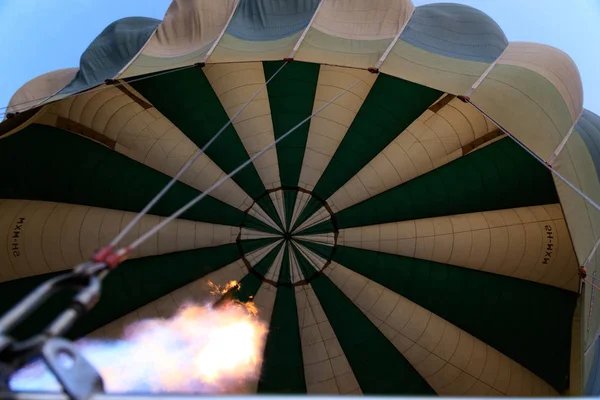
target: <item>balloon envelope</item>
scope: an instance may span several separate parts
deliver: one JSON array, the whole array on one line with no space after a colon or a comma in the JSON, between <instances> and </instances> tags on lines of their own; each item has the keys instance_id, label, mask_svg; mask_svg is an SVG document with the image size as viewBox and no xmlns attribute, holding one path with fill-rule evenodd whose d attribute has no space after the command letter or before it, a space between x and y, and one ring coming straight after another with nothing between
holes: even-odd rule
<instances>
[{"instance_id":1,"label":"balloon envelope","mask_svg":"<svg viewBox=\"0 0 600 400\"><path fill-rule=\"evenodd\" d=\"M269 330L262 354L261 377L247 390L260 393L308 393L446 395L543 395L597 393L595 340L600 323L589 284L581 290L578 269L586 263L589 278L594 279L598 262L593 249L599 237L600 215L594 204L600 202L599 160L600 118L582 107L582 88L576 65L560 50L534 43L508 42L500 27L484 13L466 6L446 3L415 7L408 0L174 1L163 21L127 17L108 26L83 54L79 68L52 72L31 81L16 93L7 110L14 114L0 125L0 231L6 240L0 251L1 309L6 310L39 283L82 262L121 231L159 190L235 115L234 120L122 242L129 243L311 115L305 123L146 242L106 279L101 302L71 330L71 337L117 337L126 325L145 318L168 317L188 301L211 301L209 281L220 285L235 280L241 285L231 293L239 301L254 301ZM62 303L58 298L15 333L23 337L44 326ZM533 156L548 162L560 177Z\"/></svg>"}]
</instances>

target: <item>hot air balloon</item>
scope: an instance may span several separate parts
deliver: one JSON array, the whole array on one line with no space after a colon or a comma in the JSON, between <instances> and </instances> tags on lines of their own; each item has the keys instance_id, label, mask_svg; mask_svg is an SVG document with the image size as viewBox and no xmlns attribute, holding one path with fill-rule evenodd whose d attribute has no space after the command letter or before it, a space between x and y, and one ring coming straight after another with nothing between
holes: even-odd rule
<instances>
[{"instance_id":1,"label":"hot air balloon","mask_svg":"<svg viewBox=\"0 0 600 400\"><path fill-rule=\"evenodd\" d=\"M0 292L3 312L43 281L88 259L98 249L110 242L198 151L210 144L122 242L129 243L249 160L249 164L137 248L106 278L100 303L70 330L70 337L116 337L126 325L145 318L170 316L187 298L201 303L208 298L208 283L240 282L235 298L254 301L269 329L264 347L260 378L251 386L252 393L539 396L598 394L600 312L594 308L594 281L600 260L596 251L600 237L600 117L584 109L582 87L576 65L564 52L546 45L508 41L500 27L486 14L467 6L445 3L414 7L409 0L174 0L163 19L124 18L108 26L82 54L79 68L50 72L27 83L13 96L0 130ZM15 334L24 337L44 327L61 302L52 301Z\"/></svg>"}]
</instances>

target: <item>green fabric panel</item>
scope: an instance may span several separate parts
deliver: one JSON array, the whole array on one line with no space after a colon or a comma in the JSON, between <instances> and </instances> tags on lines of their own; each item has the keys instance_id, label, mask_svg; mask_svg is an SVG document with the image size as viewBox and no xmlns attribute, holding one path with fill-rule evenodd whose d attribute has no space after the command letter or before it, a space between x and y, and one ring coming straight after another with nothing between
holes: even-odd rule
<instances>
[{"instance_id":1,"label":"green fabric panel","mask_svg":"<svg viewBox=\"0 0 600 400\"><path fill-rule=\"evenodd\" d=\"M316 196L322 199L327 199L355 175L415 120L435 101L441 96L442 92L433 89L384 74L379 74L372 88L333 157L313 191ZM321 206L315 201L311 201L297 222L296 227L303 222Z\"/></svg>"},{"instance_id":2,"label":"green fabric panel","mask_svg":"<svg viewBox=\"0 0 600 400\"><path fill-rule=\"evenodd\" d=\"M292 62L285 66L267 87L275 138L279 138L312 113L320 68L319 64L300 62ZM289 136L276 145L281 182L281 186L290 188L298 185L310 124L310 120L297 129ZM293 210L297 195L296 191L284 191L286 226L290 227ZM266 80L270 79L282 65L283 61L262 62Z\"/></svg>"},{"instance_id":3,"label":"green fabric panel","mask_svg":"<svg viewBox=\"0 0 600 400\"><path fill-rule=\"evenodd\" d=\"M287 243L285 243L284 254L283 252L282 263L278 280L278 284L283 285L287 284L291 285L290 262L289 247Z\"/></svg>"},{"instance_id":4,"label":"green fabric panel","mask_svg":"<svg viewBox=\"0 0 600 400\"><path fill-rule=\"evenodd\" d=\"M505 138L444 166L339 212L335 216L338 228L345 228L424 218L529 206L559 203L558 195L550 172L517 144L509 138ZM312 233L329 228L324 225L311 228Z\"/></svg>"},{"instance_id":5,"label":"green fabric panel","mask_svg":"<svg viewBox=\"0 0 600 400\"><path fill-rule=\"evenodd\" d=\"M260 381L258 387L258 393L274 393L279 394L288 393L301 394L306 393L304 370L301 343L294 288L286 286L278 286L273 312L266 343Z\"/></svg>"},{"instance_id":6,"label":"green fabric panel","mask_svg":"<svg viewBox=\"0 0 600 400\"><path fill-rule=\"evenodd\" d=\"M315 247L311 247L312 242L310 242L297 238L296 243L305 247L311 250L325 260L330 260L331 256L334 251L334 246L324 246L326 245ZM317 270L311 266L310 268L302 271L305 279L309 281L317 275L321 272Z\"/></svg>"},{"instance_id":7,"label":"green fabric panel","mask_svg":"<svg viewBox=\"0 0 600 400\"><path fill-rule=\"evenodd\" d=\"M138 212L169 182L170 177L158 172L89 139L48 126L33 124L21 131L2 140L0 151L0 198L7 198L52 201L93 206L132 212ZM218 200L208 196L180 217L184 219L236 226L241 226L245 219L247 225L269 229L265 224ZM151 210L153 215L168 216L200 193L196 190L178 181Z\"/></svg>"},{"instance_id":8,"label":"green fabric panel","mask_svg":"<svg viewBox=\"0 0 600 400\"><path fill-rule=\"evenodd\" d=\"M232 297L236 300L245 303L251 301L255 296L263 282L261 278L254 274L250 273L245 275L239 283L239 289L235 288L231 290Z\"/></svg>"},{"instance_id":9,"label":"green fabric panel","mask_svg":"<svg viewBox=\"0 0 600 400\"><path fill-rule=\"evenodd\" d=\"M262 197L256 201L259 207L263 209L270 216L272 216L272 212L274 212L277 218L273 219L274 223L278 225L280 229L283 229L283 224L276 210L272 201L271 197L267 195ZM270 232L277 234L281 234L282 233L272 228L271 227ZM267 226L269 225L264 224Z\"/></svg>"},{"instance_id":10,"label":"green fabric panel","mask_svg":"<svg viewBox=\"0 0 600 400\"><path fill-rule=\"evenodd\" d=\"M302 238L297 238L297 243L307 248L313 252L326 260L330 259L335 250L338 246L329 246L301 239Z\"/></svg>"},{"instance_id":11,"label":"green fabric panel","mask_svg":"<svg viewBox=\"0 0 600 400\"><path fill-rule=\"evenodd\" d=\"M261 260L254 266L253 271L259 274L263 277L266 275L271 268L280 250L283 245L283 241L276 246ZM270 240L272 241L279 240L274 238Z\"/></svg>"},{"instance_id":12,"label":"green fabric panel","mask_svg":"<svg viewBox=\"0 0 600 400\"><path fill-rule=\"evenodd\" d=\"M244 276L239 283L239 289L237 288L232 289L231 294L233 298L241 302L245 302L252 301L260 287L263 283L262 278L268 271L271 267L281 246L281 243L273 249L261 260L254 266L251 272ZM252 251L265 246L275 241L281 239L275 238L270 238L268 239L262 239L264 244L260 246L250 249L242 248L243 254L247 254ZM239 242L242 244L245 242Z\"/></svg>"},{"instance_id":13,"label":"green fabric panel","mask_svg":"<svg viewBox=\"0 0 600 400\"><path fill-rule=\"evenodd\" d=\"M237 243L220 246L129 260L110 273L103 282L102 293L99 303L72 328L68 336L72 338L78 338L175 290L241 258ZM73 293L64 292L50 300L13 333L19 338L28 337L46 326L68 303ZM0 283L0 291L2 298L0 305L0 314L4 313L43 282L64 272L51 273ZM244 251L252 251L272 242L272 239L261 239L242 242Z\"/></svg>"},{"instance_id":14,"label":"green fabric panel","mask_svg":"<svg viewBox=\"0 0 600 400\"><path fill-rule=\"evenodd\" d=\"M296 237L296 244L301 245L310 250L314 253L318 255L325 260L331 260L332 256L335 251L336 247L332 246L323 245L313 246L314 242L307 241L302 239L301 237ZM305 278L308 280L312 279L316 275L320 273L313 268L311 268L309 276L305 275Z\"/></svg>"},{"instance_id":15,"label":"green fabric panel","mask_svg":"<svg viewBox=\"0 0 600 400\"><path fill-rule=\"evenodd\" d=\"M364 395L435 395L434 391L420 375L383 334L337 286L321 273L310 283L333 329ZM301 270L305 275L312 267L301 253L294 249Z\"/></svg>"},{"instance_id":16,"label":"green fabric panel","mask_svg":"<svg viewBox=\"0 0 600 400\"><path fill-rule=\"evenodd\" d=\"M260 381L258 387L258 393L289 393L302 394L306 392L301 339L295 293L295 287L285 285L290 283L289 262L289 250L287 245L284 250L281 269L273 312L266 343Z\"/></svg>"},{"instance_id":17,"label":"green fabric panel","mask_svg":"<svg viewBox=\"0 0 600 400\"><path fill-rule=\"evenodd\" d=\"M174 124L201 149L230 119L204 73L199 68L188 68L182 70L155 76L145 79L130 82L131 86L143 96L159 111ZM207 149L206 153L225 173L229 173L250 158L233 125L229 125L216 141ZM266 190L253 164L249 165L234 176L233 180L249 195L256 200L267 191ZM270 207L264 209L275 222L279 220L274 205L269 201Z\"/></svg>"},{"instance_id":18,"label":"green fabric panel","mask_svg":"<svg viewBox=\"0 0 600 400\"><path fill-rule=\"evenodd\" d=\"M291 221L293 216L294 208L297 200L298 192L295 190L285 190L284 193L284 203L286 224L288 232L290 232L291 225Z\"/></svg>"},{"instance_id":19,"label":"green fabric panel","mask_svg":"<svg viewBox=\"0 0 600 400\"><path fill-rule=\"evenodd\" d=\"M275 137L277 139L287 132L304 119L312 114L320 67L319 64L300 62L292 62L285 66L267 87ZM310 125L309 120L288 137L276 145L282 186L287 187L297 187L298 183ZM283 63L283 61L263 62L264 71L266 80L273 76Z\"/></svg>"},{"instance_id":20,"label":"green fabric panel","mask_svg":"<svg viewBox=\"0 0 600 400\"><path fill-rule=\"evenodd\" d=\"M300 238L303 236L307 235L320 234L332 232L336 231L336 227L331 219L319 223L305 229L295 234Z\"/></svg>"},{"instance_id":21,"label":"green fabric panel","mask_svg":"<svg viewBox=\"0 0 600 400\"><path fill-rule=\"evenodd\" d=\"M380 284L418 304L473 335L524 366L560 391L566 388L570 366L571 324L577 299L577 293L525 280L413 258L348 247L338 246L333 257L334 261ZM311 243L306 246L312 249L326 246Z\"/></svg>"}]
</instances>

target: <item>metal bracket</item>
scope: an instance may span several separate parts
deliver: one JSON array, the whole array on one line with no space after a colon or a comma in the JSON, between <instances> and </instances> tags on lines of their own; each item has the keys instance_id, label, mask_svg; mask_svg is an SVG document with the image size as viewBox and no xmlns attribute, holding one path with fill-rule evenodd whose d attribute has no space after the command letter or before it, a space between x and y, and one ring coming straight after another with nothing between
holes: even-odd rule
<instances>
[{"instance_id":1,"label":"metal bracket","mask_svg":"<svg viewBox=\"0 0 600 400\"><path fill-rule=\"evenodd\" d=\"M0 391L9 391L8 382L13 373L41 355L71 400L87 400L95 393L102 392L103 386L100 375L93 368L77 351L71 342L58 337L65 335L79 317L95 306L99 299L101 290L101 282L110 266L103 262L90 261L79 265L72 272L60 275L45 282L16 305L10 311L0 318ZM66 289L75 289L78 293L71 299L71 304L56 317L42 332L24 340L15 340L9 333L22 324L34 311L40 307L52 296ZM62 363L63 359L69 360L70 367Z\"/></svg>"},{"instance_id":2,"label":"metal bracket","mask_svg":"<svg viewBox=\"0 0 600 400\"><path fill-rule=\"evenodd\" d=\"M100 375L84 357L80 355L78 351L71 342L60 338L52 338L45 343L42 349L42 357L61 385L68 396L73 400L88 400L96 393L102 393L104 389L104 385Z\"/></svg>"}]
</instances>

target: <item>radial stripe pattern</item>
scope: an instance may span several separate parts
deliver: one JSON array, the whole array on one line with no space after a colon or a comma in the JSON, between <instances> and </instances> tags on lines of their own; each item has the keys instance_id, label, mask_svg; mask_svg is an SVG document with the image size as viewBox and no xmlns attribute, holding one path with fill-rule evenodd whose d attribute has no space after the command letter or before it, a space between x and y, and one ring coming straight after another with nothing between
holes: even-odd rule
<instances>
[{"instance_id":1,"label":"radial stripe pattern","mask_svg":"<svg viewBox=\"0 0 600 400\"><path fill-rule=\"evenodd\" d=\"M93 251L109 242L134 216L241 108L246 107L123 241L126 245L239 166L357 81L363 80L148 241L106 279L101 303L71 330L70 337L118 337L129 323L152 317L167 317L187 302L218 301L210 293L209 283L240 282L225 298L255 302L269 330L261 352L260 379L247 383L247 393L466 395L554 395L569 389L573 317L579 288L577 257L552 175L519 146L501 134L492 122L449 92L382 73L366 75L364 70L308 62L258 61L227 63L248 42L278 54L293 47L293 41L276 33L283 27L265 20L274 35L266 42L253 41L242 16L253 14L243 6L214 52L215 62L152 76L47 104L10 135L0 136L0 236L5 238L0 249L0 312L5 310L42 281L87 259ZM356 36L346 23L367 4L342 7L335 29L323 30L325 21L334 15L334 2L325 1L300 58L313 59L324 35L338 35L343 47L357 40L367 46L363 60L380 57L410 16L400 0L391 2L392 15L373 11L373 22L382 26L380 35ZM22 337L45 325L63 298L47 304L39 317L15 333ZM414 22L402 34L392 53L415 42ZM289 20L290 34L298 36L305 22ZM307 14L317 3L305 2Z\"/></svg>"}]
</instances>

